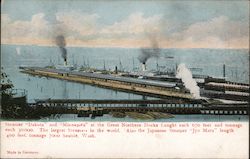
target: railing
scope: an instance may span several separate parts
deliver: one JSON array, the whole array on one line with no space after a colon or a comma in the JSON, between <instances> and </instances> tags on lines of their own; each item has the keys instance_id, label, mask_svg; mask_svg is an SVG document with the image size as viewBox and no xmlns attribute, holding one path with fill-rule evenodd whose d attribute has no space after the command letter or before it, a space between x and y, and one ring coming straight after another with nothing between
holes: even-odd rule
<instances>
[{"instance_id":1,"label":"railing","mask_svg":"<svg viewBox=\"0 0 250 159\"><path fill-rule=\"evenodd\" d=\"M138 101L137 101L134 103L125 103L127 102L121 103L115 103L117 102L111 103L98 103L98 100L95 104L95 102L90 102L82 103L84 102L74 103L69 102L63 101L65 102L60 102L56 101L58 102L41 102L33 103L32 106L35 105L50 107L65 107L72 108L89 107L94 107L113 108L201 108L204 106L201 104L185 103L179 104L181 103L164 103L152 102L152 101L148 103L138 103Z\"/></svg>"},{"instance_id":2,"label":"railing","mask_svg":"<svg viewBox=\"0 0 250 159\"><path fill-rule=\"evenodd\" d=\"M96 111L100 109L106 113L114 111L121 112L127 111L128 112L138 112L157 111L170 113L177 114L210 114L233 115L245 115L249 114L248 108L249 108L248 103L240 103L242 104L237 103L223 104L201 103L171 103L171 101L155 100L74 100L41 100L35 103L30 103L29 105L40 111L44 110L49 112L56 113L79 113L79 111L91 112Z\"/></svg>"}]
</instances>

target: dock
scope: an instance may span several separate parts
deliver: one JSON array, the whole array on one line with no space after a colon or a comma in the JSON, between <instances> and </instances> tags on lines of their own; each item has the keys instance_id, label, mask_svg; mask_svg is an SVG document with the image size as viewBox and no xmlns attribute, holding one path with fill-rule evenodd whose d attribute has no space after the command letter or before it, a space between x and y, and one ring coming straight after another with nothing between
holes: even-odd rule
<instances>
[{"instance_id":1,"label":"dock","mask_svg":"<svg viewBox=\"0 0 250 159\"><path fill-rule=\"evenodd\" d=\"M115 74L107 74L84 72L76 71L72 70L58 69L49 68L33 67L20 67L22 73L30 74L30 75L46 77L53 78L75 82L88 84L111 89L116 90L138 94L148 96L165 99L173 99L180 100L184 99L188 100L192 100L193 98L188 89L186 89L180 79L178 80L175 78L169 80L165 78L161 79L164 81L153 79L140 79L133 77L126 77ZM230 82L223 79L209 78L205 78L205 83L200 84L200 95L207 98L227 100L238 101L245 101L245 102L249 100L249 85L247 84Z\"/></svg>"},{"instance_id":2,"label":"dock","mask_svg":"<svg viewBox=\"0 0 250 159\"><path fill-rule=\"evenodd\" d=\"M60 79L70 81L82 83L89 84L97 86L102 87L134 93L144 95L161 98L168 98L189 99L193 98L188 89L183 88L179 88L175 82L163 82L151 80L140 79L136 78L122 77L117 75L105 74L92 73L75 71L70 71L57 69L53 69L36 67L22 67L21 73L26 73L32 75L42 76L47 77Z\"/></svg>"}]
</instances>

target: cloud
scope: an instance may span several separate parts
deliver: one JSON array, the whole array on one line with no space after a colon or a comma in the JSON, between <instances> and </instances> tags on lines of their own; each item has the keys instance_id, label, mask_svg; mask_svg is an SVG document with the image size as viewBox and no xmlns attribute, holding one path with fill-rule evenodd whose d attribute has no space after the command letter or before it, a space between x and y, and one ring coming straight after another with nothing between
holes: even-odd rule
<instances>
[{"instance_id":1,"label":"cloud","mask_svg":"<svg viewBox=\"0 0 250 159\"><path fill-rule=\"evenodd\" d=\"M97 21L99 17L97 14L89 14L73 11L71 12L60 12L56 14L56 19L60 24L64 26L67 32L76 32L82 36L84 36L96 34L97 30Z\"/></svg>"},{"instance_id":2,"label":"cloud","mask_svg":"<svg viewBox=\"0 0 250 159\"><path fill-rule=\"evenodd\" d=\"M5 21L5 25L6 24L10 22L10 18L9 18L8 14L1 14L1 19L4 23Z\"/></svg>"},{"instance_id":3,"label":"cloud","mask_svg":"<svg viewBox=\"0 0 250 159\"><path fill-rule=\"evenodd\" d=\"M41 42L43 43L40 45L53 45L55 35L59 32L63 31L69 35L73 34L78 37L75 38L79 38L82 36L91 35L96 33L95 25L98 15L94 14L89 15L87 14L81 14L77 12L62 13L60 12L56 14L56 18L57 22L48 22L45 18L45 13L40 13L33 15L29 21L18 20L14 21L6 14L1 14L2 24L1 26L2 40L3 43L9 43L13 44L17 43L28 44L38 44Z\"/></svg>"},{"instance_id":4,"label":"cloud","mask_svg":"<svg viewBox=\"0 0 250 159\"><path fill-rule=\"evenodd\" d=\"M155 15L147 17L144 17L143 13L137 12L130 15L125 19L119 22L115 22L115 23L109 26L105 26L100 32L100 34L109 34L115 35L130 34L134 35L143 34L150 32L160 32L161 28L160 25L162 16L160 15Z\"/></svg>"},{"instance_id":5,"label":"cloud","mask_svg":"<svg viewBox=\"0 0 250 159\"><path fill-rule=\"evenodd\" d=\"M228 17L224 16L215 17L209 20L194 23L179 31L167 28L174 27L175 24L173 24L161 15L156 15L146 16L142 13L138 12L133 13L121 20L109 25L103 25L99 19L103 18L96 14L83 13L75 11L69 12L59 12L55 15L57 22L50 22L45 19L45 13L40 13L33 15L29 21L13 20L6 14L1 14L2 22L1 28L2 34L1 38L3 43L18 44L32 44L53 45L53 36L62 28L64 29L66 41L68 46L78 45L79 46L88 46L97 47L102 46L109 47L143 47L150 46L148 35L156 36L159 42L159 47L168 48L166 47L177 48L248 48L249 34L248 27L248 22L231 20ZM167 31L167 34L162 34Z\"/></svg>"},{"instance_id":6,"label":"cloud","mask_svg":"<svg viewBox=\"0 0 250 159\"><path fill-rule=\"evenodd\" d=\"M27 41L27 39L30 39L29 41L33 41L34 42L38 40L39 41L43 40L48 38L49 34L49 30L48 23L44 18L45 15L43 13L39 13L34 15L33 15L30 21L22 21L18 20L16 21L12 21L8 15L4 14L1 15L2 20L2 24L1 29L2 37L3 42L6 41L15 43L15 41L19 41L20 43L20 39L26 39L25 41Z\"/></svg>"},{"instance_id":7,"label":"cloud","mask_svg":"<svg viewBox=\"0 0 250 159\"><path fill-rule=\"evenodd\" d=\"M208 47L209 44L212 47L216 47L216 48L220 47L224 48L225 47L248 47L248 45L246 41L249 37L248 24L247 22L229 20L228 17L223 16L219 16L207 21L199 22L192 24L186 29L180 32L174 33L172 34L171 38L185 42L190 45L196 43L196 45L200 44L200 47ZM241 41L242 43L240 44L236 41ZM234 42L236 43L231 43Z\"/></svg>"}]
</instances>

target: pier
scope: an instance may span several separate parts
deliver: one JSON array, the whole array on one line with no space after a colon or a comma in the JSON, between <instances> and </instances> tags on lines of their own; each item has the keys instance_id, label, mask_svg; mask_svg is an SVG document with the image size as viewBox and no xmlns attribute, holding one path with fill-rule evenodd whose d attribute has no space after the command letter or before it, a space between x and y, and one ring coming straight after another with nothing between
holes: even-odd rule
<instances>
[{"instance_id":1,"label":"pier","mask_svg":"<svg viewBox=\"0 0 250 159\"><path fill-rule=\"evenodd\" d=\"M189 90L186 89L180 79L178 80L162 81L150 79L141 79L129 77L120 76L116 74L107 74L84 72L66 70L36 67L20 67L22 73L30 74L30 75L46 77L53 78L75 82L93 85L106 88L143 95L165 99L169 99L170 98L178 100L181 99L192 100L193 98ZM249 86L248 84L228 82L223 79L209 78L205 78L205 83L200 84L201 96L209 98L229 100L238 101L248 101L249 97Z\"/></svg>"},{"instance_id":2,"label":"pier","mask_svg":"<svg viewBox=\"0 0 250 159\"><path fill-rule=\"evenodd\" d=\"M21 67L21 72L32 75L42 76L47 77L60 79L69 81L82 83L89 84L97 86L123 91L144 95L161 98L170 98L168 97L179 99L191 99L193 98L189 91L183 87L183 88L178 87L175 82L164 82L149 80L134 78L124 77L116 75L83 72L54 69L41 68L37 67Z\"/></svg>"}]
</instances>

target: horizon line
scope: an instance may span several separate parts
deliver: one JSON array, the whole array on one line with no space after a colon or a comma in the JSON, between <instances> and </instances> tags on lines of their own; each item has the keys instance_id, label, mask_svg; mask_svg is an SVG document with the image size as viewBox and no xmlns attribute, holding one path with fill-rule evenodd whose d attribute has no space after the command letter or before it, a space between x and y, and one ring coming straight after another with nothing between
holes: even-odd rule
<instances>
[{"instance_id":1,"label":"horizon line","mask_svg":"<svg viewBox=\"0 0 250 159\"><path fill-rule=\"evenodd\" d=\"M159 47L159 49L223 49L234 50L238 50L242 49L247 50L248 48L248 51L250 47L246 48L240 48L234 47L236 48L228 47L224 47L226 48L220 47L209 48L207 47ZM82 48L114 48L131 49L136 49L147 48L149 49L153 47L130 47L114 46L85 46L73 45L64 46L67 48L77 47ZM19 46L17 45L24 46L33 46L50 47L58 47L57 45L53 45L39 44L21 44L23 43L18 44L2 43L0 44L3 45L15 45Z\"/></svg>"}]
</instances>

